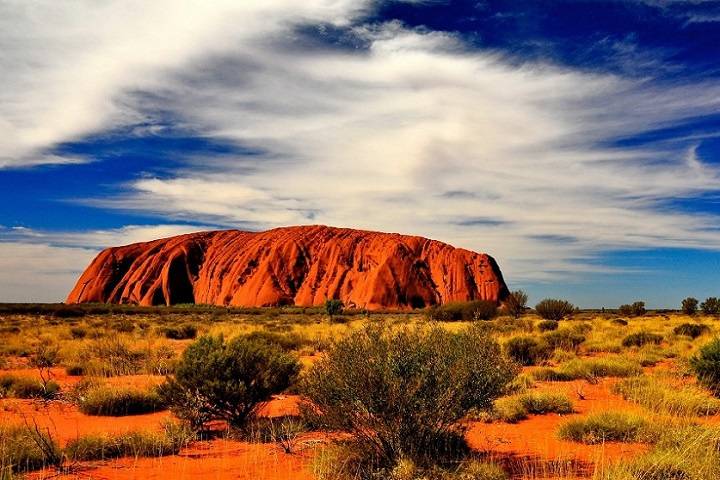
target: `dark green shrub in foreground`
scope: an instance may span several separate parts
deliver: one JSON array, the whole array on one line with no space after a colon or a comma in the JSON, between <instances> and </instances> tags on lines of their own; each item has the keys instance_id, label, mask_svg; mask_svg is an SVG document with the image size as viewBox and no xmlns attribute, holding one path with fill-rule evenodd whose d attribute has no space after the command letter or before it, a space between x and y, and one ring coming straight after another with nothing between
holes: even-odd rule
<instances>
[{"instance_id":1,"label":"dark green shrub in foreground","mask_svg":"<svg viewBox=\"0 0 720 480\"><path fill-rule=\"evenodd\" d=\"M204 336L185 349L173 375L160 388L161 396L178 417L189 422L194 428L202 428L209 421L224 420L234 427L243 427L262 404L270 399L271 395L286 390L295 379L300 368L296 358L282 351L278 346L262 341L239 337L226 341L223 337Z\"/></svg>"},{"instance_id":2,"label":"dark green shrub in foreground","mask_svg":"<svg viewBox=\"0 0 720 480\"><path fill-rule=\"evenodd\" d=\"M554 349L543 340L528 336L520 336L509 339L505 346L505 351L509 357L521 365L525 366L536 365L542 361L548 359L551 355Z\"/></svg>"},{"instance_id":3,"label":"dark green shrub in foreground","mask_svg":"<svg viewBox=\"0 0 720 480\"><path fill-rule=\"evenodd\" d=\"M544 299L537 304L535 308L536 312L543 318L549 320L554 320L558 321L571 314L575 311L575 306L567 301L559 299Z\"/></svg>"},{"instance_id":4,"label":"dark green shrub in foreground","mask_svg":"<svg viewBox=\"0 0 720 480\"><path fill-rule=\"evenodd\" d=\"M507 314L515 318L519 318L524 313L527 308L528 295L522 290L518 290L510 293L510 294L504 303L504 308Z\"/></svg>"},{"instance_id":5,"label":"dark green shrub in foreground","mask_svg":"<svg viewBox=\"0 0 720 480\"><path fill-rule=\"evenodd\" d=\"M80 411L87 415L108 416L119 416L145 414L163 410L165 406L163 400L155 390L144 390L103 386L99 386L86 391L78 403Z\"/></svg>"},{"instance_id":6,"label":"dark green shrub in foreground","mask_svg":"<svg viewBox=\"0 0 720 480\"><path fill-rule=\"evenodd\" d=\"M537 326L540 331L543 332L552 331L557 330L559 326L559 322L555 320L546 320L539 322Z\"/></svg>"},{"instance_id":7,"label":"dark green shrub in foreground","mask_svg":"<svg viewBox=\"0 0 720 480\"><path fill-rule=\"evenodd\" d=\"M638 332L629 335L624 338L621 344L625 347L630 347L635 346L639 347L648 344L659 344L663 341L663 336L661 335L648 332Z\"/></svg>"},{"instance_id":8,"label":"dark green shrub in foreground","mask_svg":"<svg viewBox=\"0 0 720 480\"><path fill-rule=\"evenodd\" d=\"M710 328L706 325L689 323L684 323L674 328L673 333L677 335L682 335L690 337L694 339L702 335L710 332Z\"/></svg>"},{"instance_id":9,"label":"dark green shrub in foreground","mask_svg":"<svg viewBox=\"0 0 720 480\"><path fill-rule=\"evenodd\" d=\"M354 332L333 344L324 358L318 361L307 374L301 387L307 401L303 410L313 424L331 431L343 431L352 434L356 452L378 468L392 468L400 458L430 463L438 457L463 450L464 442L461 436L464 427L459 422L471 409L488 410L518 372L518 368L503 356L499 345L476 326L456 334L435 326L425 326L392 330L380 325L372 325Z\"/></svg>"},{"instance_id":10,"label":"dark green shrub in foreground","mask_svg":"<svg viewBox=\"0 0 720 480\"><path fill-rule=\"evenodd\" d=\"M700 307L703 313L707 315L715 315L720 313L720 300L715 297L708 297L705 301L701 303Z\"/></svg>"},{"instance_id":11,"label":"dark green shrub in foreground","mask_svg":"<svg viewBox=\"0 0 720 480\"><path fill-rule=\"evenodd\" d=\"M682 300L681 308L682 312L688 315L693 315L697 313L699 303L697 299L693 297L688 297Z\"/></svg>"},{"instance_id":12,"label":"dark green shrub in foreground","mask_svg":"<svg viewBox=\"0 0 720 480\"><path fill-rule=\"evenodd\" d=\"M720 396L720 338L717 338L703 346L697 354L690 359L690 364L691 368L697 377L699 382L711 390L716 396Z\"/></svg>"}]
</instances>

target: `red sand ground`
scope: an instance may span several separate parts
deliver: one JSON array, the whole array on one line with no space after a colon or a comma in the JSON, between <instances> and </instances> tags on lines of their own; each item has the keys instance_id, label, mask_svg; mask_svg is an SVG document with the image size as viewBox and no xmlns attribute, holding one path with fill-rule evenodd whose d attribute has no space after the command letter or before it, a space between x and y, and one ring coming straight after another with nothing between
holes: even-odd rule
<instances>
[{"instance_id":1,"label":"red sand ground","mask_svg":"<svg viewBox=\"0 0 720 480\"><path fill-rule=\"evenodd\" d=\"M556 433L559 425L567 419L605 410L638 410L637 406L609 392L614 380L606 379L593 386L584 381L545 383L538 388L567 393L573 399L577 413L563 416L555 415L534 416L516 424L472 422L468 432L468 439L471 446L497 460L510 465L514 471L530 473L535 478L544 478L540 473L551 463L572 465L583 464L604 464L638 454L648 449L647 445L612 443L601 445L585 445L558 440ZM161 458L130 458L88 463L75 475L57 477L55 472L39 472L31 478L162 479L166 478L181 479L313 479L310 467L315 448L324 441L321 434L311 434L299 440L299 453L287 455L277 445L221 440L195 443L179 455ZM35 422L44 428L49 428L60 442L64 443L78 436L93 433L120 433L132 430L160 428L162 422L171 416L168 412L124 417L95 417L83 415L73 405L56 401L47 403L24 400L0 400L0 424ZM291 395L276 396L262 411L262 415L277 416L296 413L299 397ZM139 375L106 379L109 383L121 386L145 386L158 383L163 377ZM68 377L61 369L55 372L55 379L67 389L81 377ZM36 375L34 370L17 370L8 373ZM585 398L580 400L578 392Z\"/></svg>"}]
</instances>

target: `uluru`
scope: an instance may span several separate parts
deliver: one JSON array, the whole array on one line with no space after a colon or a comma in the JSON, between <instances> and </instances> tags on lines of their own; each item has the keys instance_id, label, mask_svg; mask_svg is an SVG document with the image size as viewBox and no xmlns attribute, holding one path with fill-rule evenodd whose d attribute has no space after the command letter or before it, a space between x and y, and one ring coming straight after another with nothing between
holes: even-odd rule
<instances>
[{"instance_id":1,"label":"uluru","mask_svg":"<svg viewBox=\"0 0 720 480\"><path fill-rule=\"evenodd\" d=\"M277 306L281 305L314 306L323 304L327 299L340 299L346 306L371 310L386 309L406 310L457 301L485 300L500 302L507 296L508 290L498 266L493 257L422 237L324 226L279 227L262 233L233 230L200 232L106 249L99 253L82 274L67 299L67 303L85 303L89 302L150 305L167 305L191 303L224 306Z\"/></svg>"}]
</instances>

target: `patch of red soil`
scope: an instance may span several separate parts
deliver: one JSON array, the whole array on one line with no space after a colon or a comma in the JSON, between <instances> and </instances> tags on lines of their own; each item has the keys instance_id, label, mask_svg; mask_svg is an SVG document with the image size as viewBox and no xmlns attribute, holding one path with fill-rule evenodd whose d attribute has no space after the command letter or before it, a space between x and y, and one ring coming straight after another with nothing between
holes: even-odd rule
<instances>
[{"instance_id":1,"label":"patch of red soil","mask_svg":"<svg viewBox=\"0 0 720 480\"><path fill-rule=\"evenodd\" d=\"M492 257L421 237L323 226L282 227L264 232L222 231L201 232L107 249L101 252L86 269L67 298L67 303L99 302L150 305L189 303L240 306L321 305L328 299L340 299L349 307L372 309L410 309L454 301L487 300L499 302L509 294L496 261Z\"/></svg>"},{"instance_id":2,"label":"patch of red soil","mask_svg":"<svg viewBox=\"0 0 720 480\"><path fill-rule=\"evenodd\" d=\"M298 451L289 455L273 444L258 444L228 440L218 440L194 443L191 448L185 449L178 455L158 458L126 458L84 465L82 470L76 474L59 476L53 471L36 472L31 478L35 480L55 478L59 480L86 479L140 480L203 480L207 479L226 480L313 480L310 466L315 440L310 436L299 440Z\"/></svg>"},{"instance_id":3,"label":"patch of red soil","mask_svg":"<svg viewBox=\"0 0 720 480\"><path fill-rule=\"evenodd\" d=\"M604 411L640 411L639 407L611 393L610 388L614 380L604 379L594 385L584 381L562 382L551 382L540 384L539 390L553 391L567 394L573 401L576 413L568 415L559 415L555 414L532 416L515 424L501 423L486 424L474 421L467 435L468 443L475 449L487 453L491 456L510 456L529 459L541 459L545 461L577 461L589 464L600 464L631 457L648 450L650 446L643 444L610 442L598 445L588 445L560 440L557 435L560 424L570 419Z\"/></svg>"}]
</instances>

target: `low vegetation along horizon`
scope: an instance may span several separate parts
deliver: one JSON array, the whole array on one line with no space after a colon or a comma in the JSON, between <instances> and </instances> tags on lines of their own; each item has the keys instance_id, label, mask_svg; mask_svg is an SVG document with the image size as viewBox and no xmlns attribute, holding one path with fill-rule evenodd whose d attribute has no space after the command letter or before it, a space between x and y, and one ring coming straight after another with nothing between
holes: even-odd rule
<instances>
[{"instance_id":1,"label":"low vegetation along horizon","mask_svg":"<svg viewBox=\"0 0 720 480\"><path fill-rule=\"evenodd\" d=\"M612 310L581 310L563 299L546 299L529 309L525 292L513 292L501 307L486 301L447 304L408 312L370 312L346 309L340 301L329 301L323 306L243 309L188 305L155 308L96 304L80 305L4 304L0 312L0 478L140 478L161 476L239 478L496 480L509 479L703 480L720 477L720 377L720 301L686 298L676 311L648 311L641 300Z\"/></svg>"}]
</instances>

